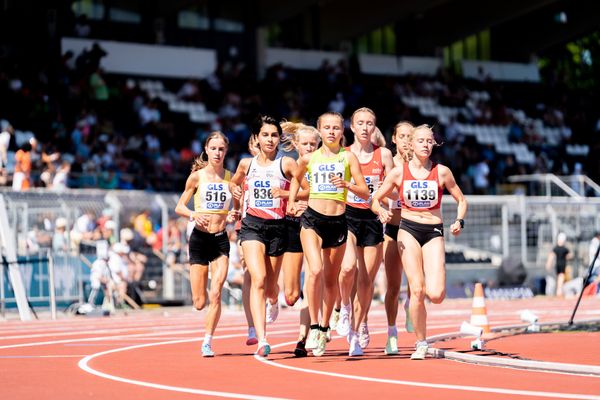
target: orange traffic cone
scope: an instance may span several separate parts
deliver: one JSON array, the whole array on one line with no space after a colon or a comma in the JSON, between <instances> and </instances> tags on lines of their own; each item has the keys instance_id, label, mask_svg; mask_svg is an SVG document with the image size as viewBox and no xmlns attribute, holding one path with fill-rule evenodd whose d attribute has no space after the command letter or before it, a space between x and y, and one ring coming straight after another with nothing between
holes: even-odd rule
<instances>
[{"instance_id":1,"label":"orange traffic cone","mask_svg":"<svg viewBox=\"0 0 600 400\"><path fill-rule=\"evenodd\" d=\"M483 287L481 283L476 283L474 291L473 301L472 308L472 316L471 314L470 324L479 327L483 328L483 333L490 333L490 328L487 316L487 312L485 304Z\"/></svg>"}]
</instances>

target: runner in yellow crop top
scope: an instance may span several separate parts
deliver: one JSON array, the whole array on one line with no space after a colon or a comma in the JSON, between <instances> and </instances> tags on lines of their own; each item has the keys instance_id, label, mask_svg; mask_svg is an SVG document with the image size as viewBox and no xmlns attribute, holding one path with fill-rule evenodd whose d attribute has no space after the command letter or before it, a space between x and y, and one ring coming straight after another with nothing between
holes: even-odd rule
<instances>
[{"instance_id":1,"label":"runner in yellow crop top","mask_svg":"<svg viewBox=\"0 0 600 400\"><path fill-rule=\"evenodd\" d=\"M237 215L235 211L229 211L231 200L228 183L231 173L224 169L223 164L228 145L228 139L220 132L213 132L206 138L203 155L207 158L199 157L195 162L183 192L175 209L177 214L194 222L195 226L189 238L190 280L194 308L201 311L207 303L207 291L209 267L211 275L211 281L209 295L210 301L207 312L205 326L206 333L202 347L202 356L213 357L212 344L212 336L218 323L221 312L221 291L227 275L230 249L229 240L225 230L226 224L234 221ZM194 212L186 206L193 195L194 199Z\"/></svg>"},{"instance_id":2,"label":"runner in yellow crop top","mask_svg":"<svg viewBox=\"0 0 600 400\"><path fill-rule=\"evenodd\" d=\"M350 181L350 168L347 156L348 152L342 147L337 154L326 156L322 150L317 150L312 155L307 166L307 170L310 186L310 193L309 195L311 199L328 199L340 202L344 202L347 195L348 189L346 186L337 186L329 180L335 176L345 181Z\"/></svg>"},{"instance_id":3,"label":"runner in yellow crop top","mask_svg":"<svg viewBox=\"0 0 600 400\"><path fill-rule=\"evenodd\" d=\"M287 211L288 215L296 215L296 202L298 191L307 171L310 171L310 195L307 208L301 216L301 242L308 265L307 293L311 324L306 349L312 349L315 356L322 356L325 351L329 321L338 292L337 282L341 262L344 254L347 235L347 226L344 212L347 189L364 199L368 199L369 191L355 155L345 151L341 145L344 123L343 118L339 113L328 112L318 117L317 126L323 144L321 148L300 158L291 183ZM323 302L322 319L319 323L319 311ZM350 183L351 178L357 183Z\"/></svg>"}]
</instances>

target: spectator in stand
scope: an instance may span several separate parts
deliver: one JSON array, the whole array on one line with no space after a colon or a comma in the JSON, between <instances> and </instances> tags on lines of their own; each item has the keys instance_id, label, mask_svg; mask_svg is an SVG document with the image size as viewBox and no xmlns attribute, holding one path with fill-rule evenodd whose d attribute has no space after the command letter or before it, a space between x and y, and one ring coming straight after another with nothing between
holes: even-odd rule
<instances>
[{"instance_id":1,"label":"spectator in stand","mask_svg":"<svg viewBox=\"0 0 600 400\"><path fill-rule=\"evenodd\" d=\"M177 226L177 219L170 218L168 222L167 231L167 251L165 255L163 252L164 246L163 241L165 236L163 227L161 227L153 238L152 248L154 252L160 254L160 257L166 259L167 265L170 267L174 267L181 253L182 246L181 237L181 233Z\"/></svg>"},{"instance_id":2,"label":"spectator in stand","mask_svg":"<svg viewBox=\"0 0 600 400\"><path fill-rule=\"evenodd\" d=\"M563 287L565 280L566 273L567 259L571 259L573 256L569 249L565 246L566 242L566 234L562 232L558 234L556 244L548 256L546 264L546 269L548 272L552 272L553 266L556 273L556 296L563 297Z\"/></svg>"},{"instance_id":3,"label":"spectator in stand","mask_svg":"<svg viewBox=\"0 0 600 400\"><path fill-rule=\"evenodd\" d=\"M588 282L584 282L584 287L586 283L589 285L595 285L596 289L595 293L591 293L592 295L600 293L600 254L596 259L593 265L591 274ZM589 264L592 263L600 245L600 231L597 231L594 237L591 241L589 247Z\"/></svg>"},{"instance_id":4,"label":"spectator in stand","mask_svg":"<svg viewBox=\"0 0 600 400\"><path fill-rule=\"evenodd\" d=\"M140 234L141 238L147 239L152 232L152 222L150 216L150 210L144 209L141 213L134 217L133 223L135 231Z\"/></svg>"},{"instance_id":5,"label":"spectator in stand","mask_svg":"<svg viewBox=\"0 0 600 400\"><path fill-rule=\"evenodd\" d=\"M8 178L8 172L7 168L8 164L8 152L12 136L14 132L12 127L9 123L5 128L4 126L0 134L0 185L6 185Z\"/></svg>"},{"instance_id":6,"label":"spectator in stand","mask_svg":"<svg viewBox=\"0 0 600 400\"><path fill-rule=\"evenodd\" d=\"M68 161L63 161L60 167L54 177L52 181L52 189L58 191L63 191L67 189L68 177L70 171L71 165Z\"/></svg>"},{"instance_id":7,"label":"spectator in stand","mask_svg":"<svg viewBox=\"0 0 600 400\"><path fill-rule=\"evenodd\" d=\"M90 25L86 14L82 14L77 17L76 22L74 28L74 34L78 37L82 38L86 38L90 36L91 32L91 27Z\"/></svg>"},{"instance_id":8,"label":"spectator in stand","mask_svg":"<svg viewBox=\"0 0 600 400\"><path fill-rule=\"evenodd\" d=\"M54 252L60 253L64 253L68 252L69 248L69 240L67 232L67 220L62 217L58 217L55 222L55 231L52 240L52 248Z\"/></svg>"},{"instance_id":9,"label":"spectator in stand","mask_svg":"<svg viewBox=\"0 0 600 400\"><path fill-rule=\"evenodd\" d=\"M111 279L114 284L118 294L117 307L123 307L127 288L129 265L129 254L130 250L129 247L119 242L114 244L111 248L108 263Z\"/></svg>"},{"instance_id":10,"label":"spectator in stand","mask_svg":"<svg viewBox=\"0 0 600 400\"><path fill-rule=\"evenodd\" d=\"M32 146L30 142L25 142L15 154L15 171L13 175L12 189L15 191L19 191L28 190L32 186L31 181L31 176L32 162L31 158Z\"/></svg>"}]
</instances>

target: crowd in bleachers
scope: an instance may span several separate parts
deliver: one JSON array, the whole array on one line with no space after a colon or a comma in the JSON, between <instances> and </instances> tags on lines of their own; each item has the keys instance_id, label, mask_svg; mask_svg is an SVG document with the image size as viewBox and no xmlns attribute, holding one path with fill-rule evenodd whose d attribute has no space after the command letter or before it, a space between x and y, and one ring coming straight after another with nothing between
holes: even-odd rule
<instances>
[{"instance_id":1,"label":"crowd in bleachers","mask_svg":"<svg viewBox=\"0 0 600 400\"><path fill-rule=\"evenodd\" d=\"M467 81L447 70L442 71L434 78L407 76L398 78L361 75L355 62L324 63L318 71L299 71L278 65L268 69L264 78L259 80L240 64L221 64L213 74L202 80L153 80L105 74L99 66L106 53L97 45L81 54L66 53L55 64L39 70L15 69L0 71L0 153L1 165L0 184L12 184L15 190L29 187L68 188L140 189L162 191L181 190L193 159L200 154L202 140L212 130L222 130L230 139L228 168L233 169L246 150L249 133L247 123L260 112L295 121L313 122L315 116L327 109L344 113L365 105L377 111L379 127L386 137L395 123L401 120L433 124L443 145L436 153L437 160L453 168L465 193L493 194L506 177L515 174L552 172L561 175L584 173L596 177L599 171L588 155L599 149L594 127L597 115L581 113L563 91L546 98L553 89L545 84L530 85L519 90L484 77L475 81Z\"/></svg>"}]
</instances>

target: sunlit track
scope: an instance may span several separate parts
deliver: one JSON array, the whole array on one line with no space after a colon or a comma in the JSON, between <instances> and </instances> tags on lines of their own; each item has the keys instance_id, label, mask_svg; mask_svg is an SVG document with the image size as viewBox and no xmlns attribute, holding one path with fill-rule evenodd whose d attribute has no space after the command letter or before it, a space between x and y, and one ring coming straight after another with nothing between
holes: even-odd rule
<instances>
[{"instance_id":1,"label":"sunlit track","mask_svg":"<svg viewBox=\"0 0 600 400\"><path fill-rule=\"evenodd\" d=\"M372 343L363 356L352 360L347 355L347 342L335 336L324 357L294 358L292 354L298 332L298 310L283 309L277 322L268 327L269 338L273 351L267 360L252 357L255 346L245 346L246 327L242 312L225 310L213 341L216 358L204 359L200 356L200 343L204 335L204 312L193 312L188 309L149 314L139 313L99 319L83 317L65 321L3 322L0 326L0 376L27 384L27 376L40 370L35 379L49 389L46 399L58 400L65 388L47 372L55 371L69 381L67 398L80 398L94 392L98 398L106 398L117 390L125 397L152 399L187 399L210 396L233 398L310 398L310 387L330 397L340 391L345 398L364 397L373 392L411 398L478 400L482 399L565 398L592 400L600 400L600 379L554 373L544 373L488 366L479 366L440 359L412 362L408 358L415 335L405 333L403 311L398 316L400 356L383 356L387 324L382 306L374 304L369 315ZM540 301L487 301L490 324L494 327L523 324L519 317L520 310L533 309L544 322L567 321L573 304L540 299ZM468 321L471 313L471 302L467 300L446 301L442 306L428 306L428 335L439 335L458 331L461 321ZM581 320L597 318L600 302L585 301L576 318ZM433 347L457 349L469 342L465 340L434 343ZM18 386L8 385L7 398L29 398L14 390ZM237 370L244 371L243 375L237 375L234 387L225 378ZM259 385L267 378L276 382L273 387ZM304 382L302 386L289 386L288 382ZM188 371L203 371L199 376ZM465 379L472 374L476 379Z\"/></svg>"}]
</instances>

